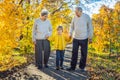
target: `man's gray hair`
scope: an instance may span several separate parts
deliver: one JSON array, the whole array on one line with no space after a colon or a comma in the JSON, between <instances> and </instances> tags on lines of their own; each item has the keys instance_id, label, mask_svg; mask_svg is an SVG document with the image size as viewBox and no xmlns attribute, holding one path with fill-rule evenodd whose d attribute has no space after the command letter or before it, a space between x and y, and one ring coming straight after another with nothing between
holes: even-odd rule
<instances>
[{"instance_id":1,"label":"man's gray hair","mask_svg":"<svg viewBox=\"0 0 120 80\"><path fill-rule=\"evenodd\" d=\"M79 6L76 7L77 10L82 12L83 11L81 7Z\"/></svg>"},{"instance_id":2,"label":"man's gray hair","mask_svg":"<svg viewBox=\"0 0 120 80\"><path fill-rule=\"evenodd\" d=\"M41 16L48 15L49 12L45 9L44 8L41 12Z\"/></svg>"}]
</instances>

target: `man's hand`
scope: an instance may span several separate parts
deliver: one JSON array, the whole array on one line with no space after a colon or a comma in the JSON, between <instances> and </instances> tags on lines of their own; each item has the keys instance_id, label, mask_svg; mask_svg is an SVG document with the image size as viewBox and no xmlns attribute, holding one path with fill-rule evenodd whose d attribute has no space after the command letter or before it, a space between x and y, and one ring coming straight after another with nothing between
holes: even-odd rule
<instances>
[{"instance_id":1,"label":"man's hand","mask_svg":"<svg viewBox=\"0 0 120 80\"><path fill-rule=\"evenodd\" d=\"M92 42L92 39L89 39L89 44L93 43Z\"/></svg>"}]
</instances>

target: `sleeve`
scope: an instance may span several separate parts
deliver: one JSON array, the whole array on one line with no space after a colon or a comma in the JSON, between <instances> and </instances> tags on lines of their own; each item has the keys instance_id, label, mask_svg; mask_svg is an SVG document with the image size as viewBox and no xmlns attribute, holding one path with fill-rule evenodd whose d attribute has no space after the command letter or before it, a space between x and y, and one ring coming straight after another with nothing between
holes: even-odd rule
<instances>
[{"instance_id":1,"label":"sleeve","mask_svg":"<svg viewBox=\"0 0 120 80\"><path fill-rule=\"evenodd\" d=\"M48 36L51 36L52 34L52 26L49 20L49 29Z\"/></svg>"},{"instance_id":2,"label":"sleeve","mask_svg":"<svg viewBox=\"0 0 120 80\"><path fill-rule=\"evenodd\" d=\"M33 25L32 32L32 40L33 42L37 40L35 38L36 34L36 28L37 30L36 20L35 20Z\"/></svg>"},{"instance_id":3,"label":"sleeve","mask_svg":"<svg viewBox=\"0 0 120 80\"><path fill-rule=\"evenodd\" d=\"M74 29L74 18L73 18L71 23L70 30L70 35L72 36Z\"/></svg>"},{"instance_id":4,"label":"sleeve","mask_svg":"<svg viewBox=\"0 0 120 80\"><path fill-rule=\"evenodd\" d=\"M92 39L93 35L93 30L92 21L89 16L88 21L88 38L91 39Z\"/></svg>"},{"instance_id":5,"label":"sleeve","mask_svg":"<svg viewBox=\"0 0 120 80\"><path fill-rule=\"evenodd\" d=\"M68 42L71 40L68 35L69 35L67 32L65 35L64 33L65 41Z\"/></svg>"}]
</instances>

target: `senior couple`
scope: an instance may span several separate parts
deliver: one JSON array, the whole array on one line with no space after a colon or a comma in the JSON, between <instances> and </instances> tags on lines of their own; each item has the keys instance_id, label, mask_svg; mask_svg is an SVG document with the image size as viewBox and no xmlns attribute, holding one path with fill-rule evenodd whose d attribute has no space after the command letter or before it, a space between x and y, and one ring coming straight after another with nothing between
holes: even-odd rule
<instances>
[{"instance_id":1,"label":"senior couple","mask_svg":"<svg viewBox=\"0 0 120 80\"><path fill-rule=\"evenodd\" d=\"M82 8L80 7L76 7L75 10L75 14L76 14L73 19L72 19L70 28L69 37L71 39L73 35L73 41L71 62L70 67L66 69L69 71L75 70L77 64L78 52L80 46L81 48L80 47L81 53L81 57L79 62L79 66L80 70L85 71L87 57L88 43L92 43L93 31L92 22L90 18L87 14L83 13ZM43 67L48 68L48 62L50 54L50 42L48 38L51 36L52 32L52 26L50 22L47 18L48 16L48 12L44 10L40 12L42 13L41 14L40 18L36 19L34 22L34 24L32 34L32 38L35 45L35 57L36 67L37 65L38 69L42 69ZM64 48L63 50L59 50L59 47L57 51L56 49L56 56L58 60L58 57L60 61L56 60L56 68L57 70L62 69L63 69L64 52ZM58 30L58 34L61 34L63 30L62 26L59 26L57 30ZM61 40L62 43L64 43L62 39L64 39L63 36L60 38L59 37L61 36L58 36L58 40ZM60 46L61 44L54 43L58 45L56 46ZM74 36L73 34L74 31Z\"/></svg>"}]
</instances>

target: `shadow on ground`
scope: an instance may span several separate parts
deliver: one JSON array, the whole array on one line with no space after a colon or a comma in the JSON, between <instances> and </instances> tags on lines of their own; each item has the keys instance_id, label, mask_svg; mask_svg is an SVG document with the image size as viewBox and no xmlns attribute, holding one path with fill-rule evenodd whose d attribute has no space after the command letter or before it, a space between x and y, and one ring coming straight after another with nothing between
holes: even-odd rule
<instances>
[{"instance_id":1,"label":"shadow on ground","mask_svg":"<svg viewBox=\"0 0 120 80\"><path fill-rule=\"evenodd\" d=\"M81 72L79 68L77 67L75 71L71 71L61 70L56 70L55 65L55 58L56 60L55 56L56 58L55 52L52 52L49 60L49 65L48 63L49 67L50 68L45 68L42 70L41 71L50 76L57 80L85 80L89 79L89 75L88 72ZM64 63L64 67L65 69L69 67L71 59L71 51L67 51L69 50L65 51ZM80 59L80 54L79 57Z\"/></svg>"}]
</instances>

